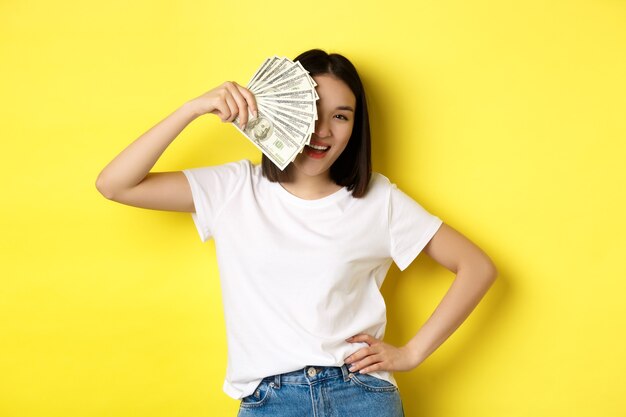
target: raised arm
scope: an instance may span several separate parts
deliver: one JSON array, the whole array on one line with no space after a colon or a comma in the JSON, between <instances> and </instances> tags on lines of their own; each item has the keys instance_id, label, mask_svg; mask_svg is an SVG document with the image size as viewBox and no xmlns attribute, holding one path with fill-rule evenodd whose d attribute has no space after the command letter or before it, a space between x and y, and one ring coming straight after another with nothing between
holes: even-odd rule
<instances>
[{"instance_id":1,"label":"raised arm","mask_svg":"<svg viewBox=\"0 0 626 417\"><path fill-rule=\"evenodd\" d=\"M227 82L185 103L180 107L129 145L102 170L96 181L96 187L100 193L108 199L124 204L139 207L153 209L191 212L195 211L190 187L182 171L170 172L150 172L161 155L187 125L203 114L215 114L224 122L231 122L238 116L243 127L248 121L248 108L255 116L257 111L255 98L249 90L233 82Z\"/></svg>"}]
</instances>

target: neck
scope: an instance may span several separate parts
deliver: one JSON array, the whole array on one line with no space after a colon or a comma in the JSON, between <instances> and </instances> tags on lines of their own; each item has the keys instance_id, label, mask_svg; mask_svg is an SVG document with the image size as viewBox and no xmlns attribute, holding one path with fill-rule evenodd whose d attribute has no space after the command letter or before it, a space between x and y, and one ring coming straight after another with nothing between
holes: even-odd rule
<instances>
[{"instance_id":1,"label":"neck","mask_svg":"<svg viewBox=\"0 0 626 417\"><path fill-rule=\"evenodd\" d=\"M332 180L327 172L323 174L314 176L310 176L300 172L291 165L289 173L288 180L280 183L286 190L297 197L307 200L319 199L327 196L339 190L341 187Z\"/></svg>"}]
</instances>

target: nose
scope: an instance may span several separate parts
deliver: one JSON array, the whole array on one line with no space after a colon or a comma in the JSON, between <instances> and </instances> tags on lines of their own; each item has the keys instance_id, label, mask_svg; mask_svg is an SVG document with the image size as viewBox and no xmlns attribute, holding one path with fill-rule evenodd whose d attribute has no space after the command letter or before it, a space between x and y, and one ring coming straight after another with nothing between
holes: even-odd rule
<instances>
[{"instance_id":1,"label":"nose","mask_svg":"<svg viewBox=\"0 0 626 417\"><path fill-rule=\"evenodd\" d=\"M325 138L331 136L331 132L329 126L326 122L324 118L321 117L316 121L314 134L319 138Z\"/></svg>"}]
</instances>

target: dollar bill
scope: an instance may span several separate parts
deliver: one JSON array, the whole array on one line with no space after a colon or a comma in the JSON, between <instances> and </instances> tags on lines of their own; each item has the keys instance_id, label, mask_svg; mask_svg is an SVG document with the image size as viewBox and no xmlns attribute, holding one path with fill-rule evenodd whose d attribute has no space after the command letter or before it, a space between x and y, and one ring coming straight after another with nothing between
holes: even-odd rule
<instances>
[{"instance_id":1,"label":"dollar bill","mask_svg":"<svg viewBox=\"0 0 626 417\"><path fill-rule=\"evenodd\" d=\"M301 153L305 145L309 144L317 118L317 101L319 97L315 89L316 83L300 62L295 62L285 57L273 56L263 61L248 82L247 87L256 97L258 112L258 117L250 119L243 130L237 117L233 123L240 132L245 136L273 162L281 171Z\"/></svg>"},{"instance_id":2,"label":"dollar bill","mask_svg":"<svg viewBox=\"0 0 626 417\"><path fill-rule=\"evenodd\" d=\"M295 91L286 91L282 92L276 91L272 91L268 90L255 94L256 97L262 97L268 99L288 99L308 101L315 101L320 98L317 94L315 89L305 89L307 90Z\"/></svg>"},{"instance_id":3,"label":"dollar bill","mask_svg":"<svg viewBox=\"0 0 626 417\"><path fill-rule=\"evenodd\" d=\"M277 126L275 120L267 116L259 111L257 117L250 120L243 130L236 119L233 123L237 129L242 133L273 162L279 169L283 170L297 155L300 151L301 147L295 143L283 129Z\"/></svg>"}]
</instances>

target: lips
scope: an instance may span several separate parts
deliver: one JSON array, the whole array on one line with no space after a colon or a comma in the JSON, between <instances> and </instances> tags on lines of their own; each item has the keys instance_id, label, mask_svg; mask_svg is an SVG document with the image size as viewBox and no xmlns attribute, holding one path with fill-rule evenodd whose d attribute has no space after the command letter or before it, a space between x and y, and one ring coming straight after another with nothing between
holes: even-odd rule
<instances>
[{"instance_id":1,"label":"lips","mask_svg":"<svg viewBox=\"0 0 626 417\"><path fill-rule=\"evenodd\" d=\"M305 146L304 153L308 156L315 159L320 159L324 157L330 148L330 146L312 142L311 144Z\"/></svg>"},{"instance_id":2,"label":"lips","mask_svg":"<svg viewBox=\"0 0 626 417\"><path fill-rule=\"evenodd\" d=\"M311 148L318 151L326 151L331 147L329 146L324 146L311 143L310 145L307 145Z\"/></svg>"}]
</instances>

